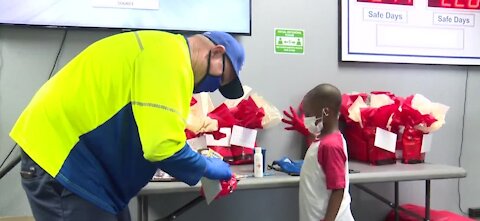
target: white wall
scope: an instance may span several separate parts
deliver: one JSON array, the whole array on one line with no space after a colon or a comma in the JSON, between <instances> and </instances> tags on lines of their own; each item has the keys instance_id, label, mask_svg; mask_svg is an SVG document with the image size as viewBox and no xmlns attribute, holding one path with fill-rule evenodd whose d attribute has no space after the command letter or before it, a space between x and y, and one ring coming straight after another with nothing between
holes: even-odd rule
<instances>
[{"instance_id":1,"label":"white wall","mask_svg":"<svg viewBox=\"0 0 480 221\"><path fill-rule=\"evenodd\" d=\"M467 100L465 120L464 141L462 159L461 157L462 166L467 170L468 174L467 178L461 180L460 185L461 189L462 207L465 211L469 207L473 207L480 208L480 192L478 192L480 184L480 167L479 158L480 154L479 139L480 131L479 133L480 125L480 100L478 97L480 94L480 68L469 68L467 95Z\"/></svg>"},{"instance_id":2,"label":"white wall","mask_svg":"<svg viewBox=\"0 0 480 221\"><path fill-rule=\"evenodd\" d=\"M60 44L63 34L63 30L54 30L2 27L0 29L0 56L1 60L0 73L0 159L3 160L10 150L14 143L8 136L10 130L21 112L41 85L47 80L54 63ZM30 213L28 204L26 197L20 184L20 179L18 173L19 169L18 165L13 171L6 175L0 182L0 216L7 215L18 215ZM87 45L100 38L106 36L106 33L99 32L79 31L70 31L62 54L59 60L59 67L61 67Z\"/></svg>"},{"instance_id":3,"label":"white wall","mask_svg":"<svg viewBox=\"0 0 480 221\"><path fill-rule=\"evenodd\" d=\"M0 34L2 66L0 78L0 151L2 162L14 143L8 138L8 133L16 119L31 97L41 84L46 80L47 76L55 57L54 52L58 47L59 41L57 33L45 30L32 32L32 31L20 29L8 29L2 28ZM28 204L24 193L20 186L20 180L17 166L14 171L9 173L5 178L0 181L0 188L1 192L0 203L0 216L10 214L21 214L30 213L28 209Z\"/></svg>"},{"instance_id":4,"label":"white wall","mask_svg":"<svg viewBox=\"0 0 480 221\"><path fill-rule=\"evenodd\" d=\"M335 84L344 92L355 91L388 90L403 96L419 92L431 99L451 106L446 125L434 135L433 149L426 159L430 162L456 165L459 153L464 105L464 95L467 72L465 67L427 65L344 63L337 62L338 29L337 1L300 0L296 1L276 0L253 1L253 34L249 37L240 37L247 51L246 65L242 75L242 80L280 109L284 109L291 105L297 105L303 94L318 83L327 82ZM0 46L3 66L0 71L0 160L5 157L13 143L8 137L8 133L16 119L31 97L48 76L62 37L62 30L53 30L0 27ZM296 188L262 191L241 191L208 207L202 205L187 213L177 220L207 220L213 216L217 220L246 220L254 214L257 220L296 220L298 209ZM480 73L479 68L470 70L468 85L463 164L470 174L461 182L464 211L467 207L480 207L480 194L475 192L480 182L480 172L474 170L479 167L476 158L480 153L475 140L480 120L479 116L480 104L475 95L479 95ZM260 145L268 148L267 159L271 161L282 156L301 157L301 138L292 133L286 132L279 126L262 133L259 139ZM28 204L21 188L18 176L18 167L0 182L0 216L9 215L29 214ZM277 27L304 29L306 34L306 55L299 56L279 55L273 54L273 30ZM457 180L452 180L432 181L432 208L458 211ZM357 220L381 220L389 209L369 196L352 188L353 208ZM91 42L113 33L108 31L83 31L69 31L64 49L59 64L63 65ZM190 194L152 198L152 217L162 216L196 195ZM424 184L419 182L401 183L401 202L411 202L423 204ZM387 196L393 196L393 184L376 184L371 187Z\"/></svg>"}]
</instances>

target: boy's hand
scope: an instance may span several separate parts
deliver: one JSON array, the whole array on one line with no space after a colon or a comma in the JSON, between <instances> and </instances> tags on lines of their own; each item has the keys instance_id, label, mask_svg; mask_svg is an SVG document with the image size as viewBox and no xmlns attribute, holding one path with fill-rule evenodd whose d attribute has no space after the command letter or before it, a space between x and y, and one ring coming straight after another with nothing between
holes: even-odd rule
<instances>
[{"instance_id":1,"label":"boy's hand","mask_svg":"<svg viewBox=\"0 0 480 221\"><path fill-rule=\"evenodd\" d=\"M294 130L298 132L307 137L311 135L310 134L304 123L304 116L305 118L303 111L302 102L299 106L299 110L298 113L294 110L292 106L289 107L290 111L290 113L286 110L283 111L283 112L285 116L286 117L281 120L286 124L291 125L284 128L287 130Z\"/></svg>"}]
</instances>

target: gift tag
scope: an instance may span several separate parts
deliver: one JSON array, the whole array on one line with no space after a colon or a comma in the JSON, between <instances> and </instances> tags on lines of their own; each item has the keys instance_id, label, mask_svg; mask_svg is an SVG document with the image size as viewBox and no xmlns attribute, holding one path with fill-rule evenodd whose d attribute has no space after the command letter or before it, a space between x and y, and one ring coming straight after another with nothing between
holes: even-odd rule
<instances>
[{"instance_id":1,"label":"gift tag","mask_svg":"<svg viewBox=\"0 0 480 221\"><path fill-rule=\"evenodd\" d=\"M231 129L229 128L220 128L220 132L225 134L227 136L223 138L218 140L215 140L213 136L214 135L208 134L206 136L206 142L208 146L221 146L226 147L230 146L230 141L232 133Z\"/></svg>"},{"instance_id":2,"label":"gift tag","mask_svg":"<svg viewBox=\"0 0 480 221\"><path fill-rule=\"evenodd\" d=\"M395 153L397 136L396 134L389 131L385 130L381 128L376 128L376 131L374 145L375 146L377 147L393 153Z\"/></svg>"},{"instance_id":3,"label":"gift tag","mask_svg":"<svg viewBox=\"0 0 480 221\"><path fill-rule=\"evenodd\" d=\"M221 191L222 189L221 184L219 180L212 180L205 177L202 177L200 181L201 183L204 195L207 205L209 205L216 197ZM219 158L221 159L223 157L219 156L211 155L212 150L209 149L208 153L203 152L202 155L206 156L207 157ZM228 129L230 128L225 128Z\"/></svg>"},{"instance_id":4,"label":"gift tag","mask_svg":"<svg viewBox=\"0 0 480 221\"><path fill-rule=\"evenodd\" d=\"M187 141L187 142L192 149L195 150L203 149L207 147L207 142L206 137L205 135L201 135L203 136L193 138L188 140Z\"/></svg>"},{"instance_id":5,"label":"gift tag","mask_svg":"<svg viewBox=\"0 0 480 221\"><path fill-rule=\"evenodd\" d=\"M206 198L206 203L209 205L221 191L222 189L220 182L221 181L216 180L212 180L204 177L202 178L201 179L201 184L204 192L205 200Z\"/></svg>"},{"instance_id":6,"label":"gift tag","mask_svg":"<svg viewBox=\"0 0 480 221\"><path fill-rule=\"evenodd\" d=\"M251 129L246 128L235 125L234 125L232 130L232 134L230 142L230 144L248 148L254 148L257 134L257 130Z\"/></svg>"},{"instance_id":7,"label":"gift tag","mask_svg":"<svg viewBox=\"0 0 480 221\"><path fill-rule=\"evenodd\" d=\"M429 152L431 150L432 138L433 136L430 134L424 134L423 137L421 149L421 153Z\"/></svg>"}]
</instances>

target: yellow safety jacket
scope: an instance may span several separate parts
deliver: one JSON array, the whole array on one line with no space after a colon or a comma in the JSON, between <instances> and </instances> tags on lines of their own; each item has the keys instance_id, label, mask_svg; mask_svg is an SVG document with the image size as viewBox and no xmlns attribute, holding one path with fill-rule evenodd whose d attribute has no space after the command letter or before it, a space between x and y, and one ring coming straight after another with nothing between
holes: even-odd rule
<instances>
[{"instance_id":1,"label":"yellow safety jacket","mask_svg":"<svg viewBox=\"0 0 480 221\"><path fill-rule=\"evenodd\" d=\"M185 139L184 129L194 84L188 44L184 36L158 31L139 31L118 34L101 40L93 44L79 54L39 89L14 126L10 135L26 153L49 174L71 191L83 197L109 212L116 213L122 210L128 203L149 180L157 168L153 162L161 161L171 156L184 147Z\"/></svg>"}]
</instances>

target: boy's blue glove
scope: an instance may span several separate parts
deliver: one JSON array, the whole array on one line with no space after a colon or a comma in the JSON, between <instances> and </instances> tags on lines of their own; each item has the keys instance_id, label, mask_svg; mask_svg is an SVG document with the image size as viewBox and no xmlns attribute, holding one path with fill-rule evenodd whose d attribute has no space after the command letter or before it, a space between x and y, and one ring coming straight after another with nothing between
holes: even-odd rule
<instances>
[{"instance_id":1,"label":"boy's blue glove","mask_svg":"<svg viewBox=\"0 0 480 221\"><path fill-rule=\"evenodd\" d=\"M206 161L206 166L204 174L205 177L210 179L217 180L228 180L231 178L232 174L229 164L225 163L225 162L218 158L215 158L205 157Z\"/></svg>"},{"instance_id":2,"label":"boy's blue glove","mask_svg":"<svg viewBox=\"0 0 480 221\"><path fill-rule=\"evenodd\" d=\"M272 166L269 166L272 168L279 171L284 172L290 175L296 175L296 176L300 175L301 168L303 164L303 160L293 161L286 157L284 157L279 160L275 161L273 161Z\"/></svg>"}]
</instances>

